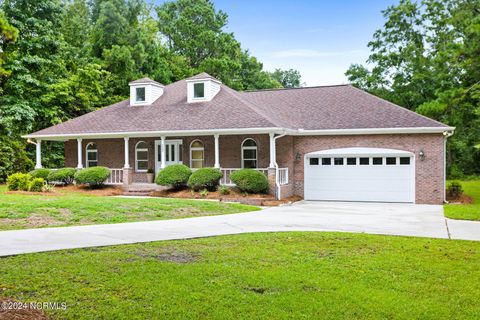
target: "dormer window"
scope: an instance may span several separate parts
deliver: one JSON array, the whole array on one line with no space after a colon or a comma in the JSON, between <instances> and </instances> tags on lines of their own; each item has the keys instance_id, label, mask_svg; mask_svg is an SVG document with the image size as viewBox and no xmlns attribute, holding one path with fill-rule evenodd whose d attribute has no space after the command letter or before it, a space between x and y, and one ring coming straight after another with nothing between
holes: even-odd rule
<instances>
[{"instance_id":1,"label":"dormer window","mask_svg":"<svg viewBox=\"0 0 480 320\"><path fill-rule=\"evenodd\" d=\"M203 83L194 83L194 98L204 98L205 96L205 84Z\"/></svg>"},{"instance_id":2,"label":"dormer window","mask_svg":"<svg viewBox=\"0 0 480 320\"><path fill-rule=\"evenodd\" d=\"M141 102L145 102L145 87L140 87L136 88L136 97L135 101L138 103Z\"/></svg>"}]
</instances>

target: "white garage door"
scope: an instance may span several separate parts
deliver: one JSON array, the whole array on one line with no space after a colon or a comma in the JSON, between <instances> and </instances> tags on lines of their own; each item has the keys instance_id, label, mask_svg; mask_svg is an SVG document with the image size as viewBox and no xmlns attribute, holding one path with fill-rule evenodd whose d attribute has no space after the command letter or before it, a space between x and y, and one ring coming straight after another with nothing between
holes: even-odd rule
<instances>
[{"instance_id":1,"label":"white garage door","mask_svg":"<svg viewBox=\"0 0 480 320\"><path fill-rule=\"evenodd\" d=\"M305 157L305 173L304 177L305 199L310 200L364 201L391 202L415 202L415 179L414 154L410 152L390 149L366 148L341 148L308 153Z\"/></svg>"}]
</instances>

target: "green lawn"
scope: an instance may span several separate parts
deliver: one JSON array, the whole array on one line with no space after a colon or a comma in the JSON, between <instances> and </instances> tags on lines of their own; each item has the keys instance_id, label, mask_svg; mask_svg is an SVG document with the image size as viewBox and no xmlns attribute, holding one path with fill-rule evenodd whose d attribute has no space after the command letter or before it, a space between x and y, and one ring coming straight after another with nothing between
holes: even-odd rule
<instances>
[{"instance_id":1,"label":"green lawn","mask_svg":"<svg viewBox=\"0 0 480 320\"><path fill-rule=\"evenodd\" d=\"M155 220L181 218L210 215L214 215L235 213L258 210L259 208L245 205L206 201L185 200L158 198L121 198L89 195L84 193L74 192L68 192L63 195L54 196L19 194L6 194L6 186L0 186L0 230L76 225L115 223L150 220Z\"/></svg>"},{"instance_id":2,"label":"green lawn","mask_svg":"<svg viewBox=\"0 0 480 320\"><path fill-rule=\"evenodd\" d=\"M171 241L31 254L2 258L0 265L0 295L26 302L46 301L67 302L67 309L48 313L56 318L71 319L365 319L475 319L480 313L480 242L476 242L340 233L299 233L284 233L249 234L177 241Z\"/></svg>"},{"instance_id":3,"label":"green lawn","mask_svg":"<svg viewBox=\"0 0 480 320\"><path fill-rule=\"evenodd\" d=\"M453 219L470 220L480 220L480 180L471 180L469 181L461 181L462 185L464 189L464 193L469 196L473 198L473 203L460 205L461 204L447 204L444 209L446 217Z\"/></svg>"}]
</instances>

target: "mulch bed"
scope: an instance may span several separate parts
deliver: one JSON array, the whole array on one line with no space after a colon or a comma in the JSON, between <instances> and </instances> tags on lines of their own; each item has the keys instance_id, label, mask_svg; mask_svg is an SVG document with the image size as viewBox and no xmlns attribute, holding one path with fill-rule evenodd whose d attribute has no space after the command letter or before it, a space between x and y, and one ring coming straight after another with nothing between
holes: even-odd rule
<instances>
[{"instance_id":1,"label":"mulch bed","mask_svg":"<svg viewBox=\"0 0 480 320\"><path fill-rule=\"evenodd\" d=\"M447 201L452 204L472 204L473 202L473 198L467 195L461 195L460 198L455 199L449 198L447 195Z\"/></svg>"},{"instance_id":2,"label":"mulch bed","mask_svg":"<svg viewBox=\"0 0 480 320\"><path fill-rule=\"evenodd\" d=\"M0 297L0 320L46 320L50 319L44 312L43 310L30 308L29 304L24 305L20 302L16 300L10 298Z\"/></svg>"},{"instance_id":3,"label":"mulch bed","mask_svg":"<svg viewBox=\"0 0 480 320\"><path fill-rule=\"evenodd\" d=\"M230 188L230 194L226 195L222 194L218 191L210 192L207 195L203 196L198 192L193 192L189 189L177 190L168 189L159 191L153 191L148 195L155 197L175 198L190 199L207 199L231 202L237 202L245 204L264 206L277 206L301 200L303 199L298 196L291 197L280 200L276 200L274 196L270 194L245 194L241 192L236 188Z\"/></svg>"}]
</instances>

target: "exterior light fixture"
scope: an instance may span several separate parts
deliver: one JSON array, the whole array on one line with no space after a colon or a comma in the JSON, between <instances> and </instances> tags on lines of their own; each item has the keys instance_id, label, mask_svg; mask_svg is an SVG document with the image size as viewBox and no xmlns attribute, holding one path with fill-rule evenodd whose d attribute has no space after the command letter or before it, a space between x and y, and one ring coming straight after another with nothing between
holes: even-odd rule
<instances>
[{"instance_id":1,"label":"exterior light fixture","mask_svg":"<svg viewBox=\"0 0 480 320\"><path fill-rule=\"evenodd\" d=\"M301 156L300 153L297 152L295 156L295 160L297 161L301 160Z\"/></svg>"},{"instance_id":2,"label":"exterior light fixture","mask_svg":"<svg viewBox=\"0 0 480 320\"><path fill-rule=\"evenodd\" d=\"M424 161L426 157L425 152L424 153L423 149L419 151L419 156L421 161Z\"/></svg>"}]
</instances>

